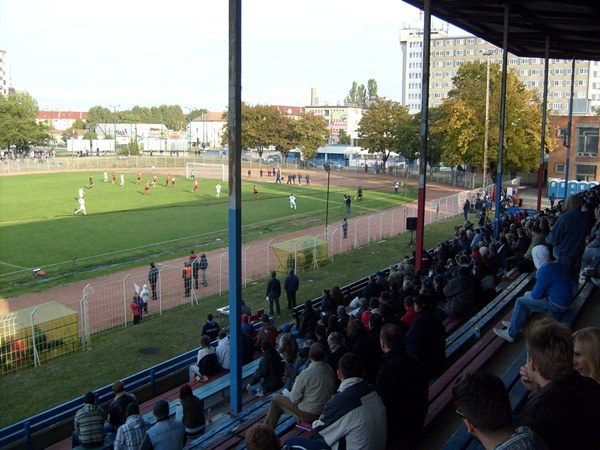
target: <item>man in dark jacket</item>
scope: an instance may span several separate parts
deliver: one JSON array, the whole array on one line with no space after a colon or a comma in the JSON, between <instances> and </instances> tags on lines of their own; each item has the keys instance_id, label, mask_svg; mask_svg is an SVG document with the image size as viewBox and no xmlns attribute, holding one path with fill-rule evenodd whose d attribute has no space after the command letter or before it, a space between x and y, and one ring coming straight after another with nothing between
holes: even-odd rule
<instances>
[{"instance_id":1,"label":"man in dark jacket","mask_svg":"<svg viewBox=\"0 0 600 450\"><path fill-rule=\"evenodd\" d=\"M377 284L375 275L369 275L368 283L365 287L362 293L361 298L365 298L365 299L369 300L374 297L378 299L381 293L381 287Z\"/></svg>"},{"instance_id":2,"label":"man in dark jacket","mask_svg":"<svg viewBox=\"0 0 600 450\"><path fill-rule=\"evenodd\" d=\"M406 352L404 345L404 333L397 325L387 324L382 327L380 335L380 342L384 355L384 363L379 370L375 387L386 407L388 438L388 448L394 448L405 439L410 438L418 434L422 428L428 409L428 385L426 369L420 362Z\"/></svg>"},{"instance_id":3,"label":"man in dark jacket","mask_svg":"<svg viewBox=\"0 0 600 450\"><path fill-rule=\"evenodd\" d=\"M416 314L415 320L406 335L406 351L418 360L426 367L429 377L437 376L444 370L446 355L445 356L446 335L445 328L442 322L434 313L429 303L429 298L420 294L415 301L414 307Z\"/></svg>"},{"instance_id":4,"label":"man in dark jacket","mask_svg":"<svg viewBox=\"0 0 600 450\"><path fill-rule=\"evenodd\" d=\"M283 386L284 364L281 357L268 341L264 341L260 344L263 355L260 360L258 368L247 386L247 391L260 397L267 391L273 391Z\"/></svg>"},{"instance_id":5,"label":"man in dark jacket","mask_svg":"<svg viewBox=\"0 0 600 450\"><path fill-rule=\"evenodd\" d=\"M137 403L135 396L125 391L124 385L120 380L116 380L113 384L112 391L114 393L115 397L108 407L108 417L105 426L105 431L116 431L119 427L125 423L127 417L126 414L126 408L128 404L133 402Z\"/></svg>"},{"instance_id":6,"label":"man in dark jacket","mask_svg":"<svg viewBox=\"0 0 600 450\"><path fill-rule=\"evenodd\" d=\"M288 276L284 279L284 290L286 291L287 299L287 308L290 309L296 306L296 294L299 288L299 278L295 273L293 267L289 272Z\"/></svg>"},{"instance_id":7,"label":"man in dark jacket","mask_svg":"<svg viewBox=\"0 0 600 450\"><path fill-rule=\"evenodd\" d=\"M458 277L454 278L444 287L443 292L446 297L445 301L441 303L438 307L445 316L453 318L463 318L467 317L474 305L474 290L472 282L469 276L469 268L461 266L458 271Z\"/></svg>"},{"instance_id":8,"label":"man in dark jacket","mask_svg":"<svg viewBox=\"0 0 600 450\"><path fill-rule=\"evenodd\" d=\"M281 282L277 279L276 272L272 270L271 277L268 282L266 292L266 297L269 303L269 315L274 316L273 303L275 303L278 315L281 314L279 297L281 296Z\"/></svg>"}]
</instances>

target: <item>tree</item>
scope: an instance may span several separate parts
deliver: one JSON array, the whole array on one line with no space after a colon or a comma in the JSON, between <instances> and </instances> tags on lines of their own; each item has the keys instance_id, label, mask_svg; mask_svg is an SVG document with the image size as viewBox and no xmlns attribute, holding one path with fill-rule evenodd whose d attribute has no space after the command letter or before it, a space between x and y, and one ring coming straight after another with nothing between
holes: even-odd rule
<instances>
[{"instance_id":1,"label":"tree","mask_svg":"<svg viewBox=\"0 0 600 450\"><path fill-rule=\"evenodd\" d=\"M443 151L442 158L447 165L464 163L477 170L482 170L484 157L486 74L486 63L475 62L462 65L453 80L454 86L441 106L438 119L432 126L432 132L439 140ZM512 71L508 73L507 83L504 152L503 168L508 171L517 170L532 171L538 166L541 137L541 111L539 99L534 91L528 90ZM501 84L501 70L499 64L490 64L490 87L488 157L489 168L492 173L497 170ZM547 146L551 148L551 142L547 140Z\"/></svg>"},{"instance_id":2,"label":"tree","mask_svg":"<svg viewBox=\"0 0 600 450\"><path fill-rule=\"evenodd\" d=\"M369 79L367 83L367 100L375 100L378 96L378 88L377 83L375 79Z\"/></svg>"},{"instance_id":3,"label":"tree","mask_svg":"<svg viewBox=\"0 0 600 450\"><path fill-rule=\"evenodd\" d=\"M296 123L292 118L279 114L278 122L275 126L276 130L273 145L282 155L284 159L286 159L290 151L298 145L298 142L296 134Z\"/></svg>"},{"instance_id":4,"label":"tree","mask_svg":"<svg viewBox=\"0 0 600 450\"><path fill-rule=\"evenodd\" d=\"M350 90L348 96L345 97L344 102L347 103L353 103L359 106L363 106L367 99L366 91L364 85L359 85L354 81Z\"/></svg>"},{"instance_id":5,"label":"tree","mask_svg":"<svg viewBox=\"0 0 600 450\"><path fill-rule=\"evenodd\" d=\"M352 141L351 137L346 131L342 129L339 133L338 144L347 145L351 145Z\"/></svg>"},{"instance_id":6,"label":"tree","mask_svg":"<svg viewBox=\"0 0 600 450\"><path fill-rule=\"evenodd\" d=\"M411 135L411 117L408 112L408 108L402 106L398 103L384 98L377 98L369 107L359 123L359 135L361 146L369 151L369 153L380 153L384 167L392 151L398 151L409 159L412 159L415 151L412 147L415 138Z\"/></svg>"},{"instance_id":7,"label":"tree","mask_svg":"<svg viewBox=\"0 0 600 450\"><path fill-rule=\"evenodd\" d=\"M39 110L37 102L28 92L13 92L5 96L0 95L0 147L6 147L9 151L13 145L19 148L25 149L32 145L38 145L47 143L51 138L48 132L50 127L42 123L37 123L36 118Z\"/></svg>"},{"instance_id":8,"label":"tree","mask_svg":"<svg viewBox=\"0 0 600 450\"><path fill-rule=\"evenodd\" d=\"M303 155L305 159L310 159L316 156L318 148L322 146L326 143L329 132L326 120L321 116L315 115L311 113L304 113L299 116L296 126L295 133L297 137L298 145L302 150Z\"/></svg>"}]
</instances>

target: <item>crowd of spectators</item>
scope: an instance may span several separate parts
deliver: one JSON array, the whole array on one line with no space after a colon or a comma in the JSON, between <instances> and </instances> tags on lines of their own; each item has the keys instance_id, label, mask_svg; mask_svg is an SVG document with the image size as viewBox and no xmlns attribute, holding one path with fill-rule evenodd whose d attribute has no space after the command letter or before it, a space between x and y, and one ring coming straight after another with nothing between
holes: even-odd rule
<instances>
[{"instance_id":1,"label":"crowd of spectators","mask_svg":"<svg viewBox=\"0 0 600 450\"><path fill-rule=\"evenodd\" d=\"M372 273L362 293L353 299L346 298L338 286L324 290L319 308L306 301L294 324L285 324L280 333L266 315L258 332L248 321L248 313L242 317L243 363L249 362L256 350L261 354L257 370L247 386L248 393L260 396L285 388L271 402L265 423L248 432L248 448L262 440L277 449L282 444L267 431L275 429L283 412L313 426L313 438L296 443L305 448L400 448L420 433L428 410L428 382L445 371L446 320L465 320L494 296L498 282L516 272L539 271L535 289L518 300L512 320L499 335L512 341L524 330L529 357L521 373L524 384L533 392L519 428L509 417L504 396L493 376L466 376L458 381L453 394L468 431L485 444L494 436L513 441L546 442L547 448L563 448L557 442L577 442L577 448L590 448L581 436L595 443L600 442L598 426L583 430L581 425L599 419L600 333L597 328L582 329L572 336L567 328L549 319L530 324L529 311L563 312L569 304L554 310L557 299L556 280L564 280L561 294L571 295L585 276L600 286L600 279L587 267L600 249L600 195L594 189L530 216L526 211L505 214L500 218L498 239L494 239L491 224L475 226L468 220L458 227L450 240L439 244L427 257L428 265L416 271L413 259L406 257L387 272ZM196 365L190 366L190 383L230 367L229 338L209 314L203 333ZM164 418L164 405L155 405L155 416L169 434L170 445L204 429L203 406L186 383L180 391L181 412L177 419ZM91 418L98 412L90 395L76 420L74 439L94 441L102 437L84 428L105 420ZM121 405L123 414L112 425L115 430L128 423L141 425L135 408ZM487 392L496 406L487 423L479 417ZM553 395L567 395L564 405L573 403L573 411L581 407L585 417L556 405ZM145 445L156 436L156 425L144 434ZM545 309L527 308L534 303L551 305ZM215 352L209 333L219 340ZM123 432L119 439L141 432ZM591 401L597 402L595 408L587 408Z\"/></svg>"}]
</instances>

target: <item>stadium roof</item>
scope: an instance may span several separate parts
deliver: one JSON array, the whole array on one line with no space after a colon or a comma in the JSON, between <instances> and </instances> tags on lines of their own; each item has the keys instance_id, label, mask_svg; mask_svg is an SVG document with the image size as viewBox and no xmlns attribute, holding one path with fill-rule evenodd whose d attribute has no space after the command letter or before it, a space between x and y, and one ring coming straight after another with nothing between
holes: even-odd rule
<instances>
[{"instance_id":1,"label":"stadium roof","mask_svg":"<svg viewBox=\"0 0 600 450\"><path fill-rule=\"evenodd\" d=\"M509 26L508 51L521 57L545 57L546 36L550 37L550 58L563 59L600 60L600 0L517 0L511 1L495 0L431 0L431 14L442 19L499 47L503 48L504 5L509 3ZM403 0L422 10L424 6L424 0Z\"/></svg>"}]
</instances>

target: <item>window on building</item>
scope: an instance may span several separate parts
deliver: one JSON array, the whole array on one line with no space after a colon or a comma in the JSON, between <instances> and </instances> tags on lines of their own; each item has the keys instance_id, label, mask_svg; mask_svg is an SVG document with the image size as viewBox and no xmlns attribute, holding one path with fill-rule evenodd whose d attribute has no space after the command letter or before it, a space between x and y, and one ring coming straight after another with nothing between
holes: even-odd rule
<instances>
[{"instance_id":1,"label":"window on building","mask_svg":"<svg viewBox=\"0 0 600 450\"><path fill-rule=\"evenodd\" d=\"M575 178L579 181L596 181L596 175L597 169L596 165L580 164L575 164Z\"/></svg>"},{"instance_id":2,"label":"window on building","mask_svg":"<svg viewBox=\"0 0 600 450\"><path fill-rule=\"evenodd\" d=\"M555 164L555 173L559 174L564 173L565 173L565 164Z\"/></svg>"},{"instance_id":3,"label":"window on building","mask_svg":"<svg viewBox=\"0 0 600 450\"><path fill-rule=\"evenodd\" d=\"M588 153L592 154L596 156L598 152L598 144L599 130L598 126L593 127L591 126L582 126L577 128L577 140L576 149L577 153Z\"/></svg>"}]
</instances>

